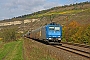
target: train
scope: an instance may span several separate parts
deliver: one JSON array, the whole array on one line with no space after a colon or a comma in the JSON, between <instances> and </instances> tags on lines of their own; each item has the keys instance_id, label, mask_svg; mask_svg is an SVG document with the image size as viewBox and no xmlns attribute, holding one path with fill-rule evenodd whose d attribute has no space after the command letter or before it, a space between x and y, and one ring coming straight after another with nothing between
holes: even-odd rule
<instances>
[{"instance_id":1,"label":"train","mask_svg":"<svg viewBox=\"0 0 90 60\"><path fill-rule=\"evenodd\" d=\"M54 22L51 23L46 25L39 28L35 30L31 30L33 31L27 33L26 36L27 37L34 39L45 41L49 43L53 43L51 42L56 43L54 42L60 43L62 39L62 26L59 24L57 24Z\"/></svg>"}]
</instances>

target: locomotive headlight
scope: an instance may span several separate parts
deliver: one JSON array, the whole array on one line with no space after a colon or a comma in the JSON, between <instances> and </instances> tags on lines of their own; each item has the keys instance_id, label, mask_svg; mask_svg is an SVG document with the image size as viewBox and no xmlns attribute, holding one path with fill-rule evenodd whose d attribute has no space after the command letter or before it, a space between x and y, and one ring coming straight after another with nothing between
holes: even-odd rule
<instances>
[{"instance_id":1,"label":"locomotive headlight","mask_svg":"<svg viewBox=\"0 0 90 60\"><path fill-rule=\"evenodd\" d=\"M61 38L58 38L58 40L61 40Z\"/></svg>"},{"instance_id":2,"label":"locomotive headlight","mask_svg":"<svg viewBox=\"0 0 90 60\"><path fill-rule=\"evenodd\" d=\"M60 37L59 35L58 37Z\"/></svg>"},{"instance_id":3,"label":"locomotive headlight","mask_svg":"<svg viewBox=\"0 0 90 60\"><path fill-rule=\"evenodd\" d=\"M51 40L51 38L48 39Z\"/></svg>"}]
</instances>

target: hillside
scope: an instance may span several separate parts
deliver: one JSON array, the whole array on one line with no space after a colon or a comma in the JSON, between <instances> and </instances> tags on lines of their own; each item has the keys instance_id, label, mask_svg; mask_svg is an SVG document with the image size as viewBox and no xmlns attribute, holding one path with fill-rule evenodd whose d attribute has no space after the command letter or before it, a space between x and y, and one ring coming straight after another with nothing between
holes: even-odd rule
<instances>
[{"instance_id":1,"label":"hillside","mask_svg":"<svg viewBox=\"0 0 90 60\"><path fill-rule=\"evenodd\" d=\"M63 26L63 39L62 37L63 41L65 41L79 43L83 43L87 44L88 42L90 45L90 39L89 41L90 37L90 33L89 35L90 31L90 2L82 2L84 3L79 3L73 4L62 6L54 7L50 9L41 11L35 12L31 14L23 15L24 16L14 17L14 18L1 21L0 22L1 26L0 24L0 29L3 29L5 27L6 29L6 27L8 28L17 27L19 32L20 31L26 32L30 30L31 31L32 29L36 29L49 23L52 21L53 21ZM24 22L28 21L27 22L27 23Z\"/></svg>"},{"instance_id":2,"label":"hillside","mask_svg":"<svg viewBox=\"0 0 90 60\"><path fill-rule=\"evenodd\" d=\"M40 19L40 22L36 22L34 23L34 27L38 26L36 27L40 26L39 27L49 23L52 21L53 21L60 24L64 26L65 25L69 24L70 22L74 20L75 21L82 25L89 24L90 24L90 17L89 19L90 15L89 12L90 14L90 2L87 3L81 3L72 5L68 5L60 7L55 7L48 10L47 10L36 12L31 15L27 15L23 16L23 18L30 19L36 18L37 20L37 18Z\"/></svg>"},{"instance_id":3,"label":"hillside","mask_svg":"<svg viewBox=\"0 0 90 60\"><path fill-rule=\"evenodd\" d=\"M61 24L63 23L64 25L65 21L65 20L69 20L65 22L67 22L71 20L79 20L77 21L84 20L89 20L90 13L89 15L90 11L90 2L83 2L81 3L72 4L63 6L54 7L50 9L40 11L36 12L35 12L31 14L24 15L12 18L13 19L8 19L0 21L0 23L3 22L7 22L20 21L27 19L30 19L28 20L33 19L38 19L43 20L43 19L47 20L51 20L56 21L56 22L60 20L61 22L62 23L58 22Z\"/></svg>"}]
</instances>

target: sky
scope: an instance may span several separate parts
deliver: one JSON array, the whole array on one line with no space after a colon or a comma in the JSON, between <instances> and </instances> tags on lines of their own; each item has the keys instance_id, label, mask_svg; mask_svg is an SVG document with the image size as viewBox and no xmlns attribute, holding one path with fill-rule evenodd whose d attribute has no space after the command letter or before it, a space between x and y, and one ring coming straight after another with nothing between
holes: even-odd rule
<instances>
[{"instance_id":1,"label":"sky","mask_svg":"<svg viewBox=\"0 0 90 60\"><path fill-rule=\"evenodd\" d=\"M31 13L39 11L48 9L53 7L65 5L70 4L77 3L81 2L90 1L90 0L0 0L0 20L9 19L15 17L21 16L27 14L31 14Z\"/></svg>"}]
</instances>

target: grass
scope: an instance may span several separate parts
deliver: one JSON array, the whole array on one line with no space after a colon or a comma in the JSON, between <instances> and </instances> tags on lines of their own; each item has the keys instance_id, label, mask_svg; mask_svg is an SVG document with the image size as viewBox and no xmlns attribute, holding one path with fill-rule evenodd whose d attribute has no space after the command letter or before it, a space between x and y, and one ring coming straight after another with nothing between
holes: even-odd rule
<instances>
[{"instance_id":1,"label":"grass","mask_svg":"<svg viewBox=\"0 0 90 60\"><path fill-rule=\"evenodd\" d=\"M0 44L2 44L2 41L0 41Z\"/></svg>"},{"instance_id":2,"label":"grass","mask_svg":"<svg viewBox=\"0 0 90 60\"><path fill-rule=\"evenodd\" d=\"M23 53L22 49L23 51L22 46L22 41L12 41L14 42L5 43L3 47L1 48L0 49L0 60L4 59L5 60L23 60Z\"/></svg>"},{"instance_id":3,"label":"grass","mask_svg":"<svg viewBox=\"0 0 90 60\"><path fill-rule=\"evenodd\" d=\"M26 58L28 60L56 60L54 58L49 55L51 54L47 54L45 50L44 51L45 47L43 50L43 46L42 48L38 46L37 48L37 44L34 43L30 41L31 42L24 44L28 47L26 48L29 48L28 50L24 50L28 53L29 53L31 54L25 56L30 56L30 58L29 58L24 57L23 52L23 43L22 39L20 39L17 41L10 42L3 44L3 45L0 49L0 60L4 60L2 59L7 60L24 60L24 58ZM27 40L27 42L28 42L28 41ZM31 47L31 50L30 48Z\"/></svg>"},{"instance_id":4,"label":"grass","mask_svg":"<svg viewBox=\"0 0 90 60\"><path fill-rule=\"evenodd\" d=\"M4 59L7 54L11 51L13 50L13 48L16 44L16 42L12 42L4 44L4 46L0 48L0 60Z\"/></svg>"},{"instance_id":5,"label":"grass","mask_svg":"<svg viewBox=\"0 0 90 60\"><path fill-rule=\"evenodd\" d=\"M14 58L11 60L23 60L23 50L22 45L22 41L20 41L18 45L16 47L14 53L13 51L14 55L13 53Z\"/></svg>"},{"instance_id":6,"label":"grass","mask_svg":"<svg viewBox=\"0 0 90 60\"><path fill-rule=\"evenodd\" d=\"M44 55L43 51L42 53L43 50L38 48L35 48L35 46L30 54L31 58L29 59L34 60L54 60L54 58L52 58L48 55Z\"/></svg>"}]
</instances>

